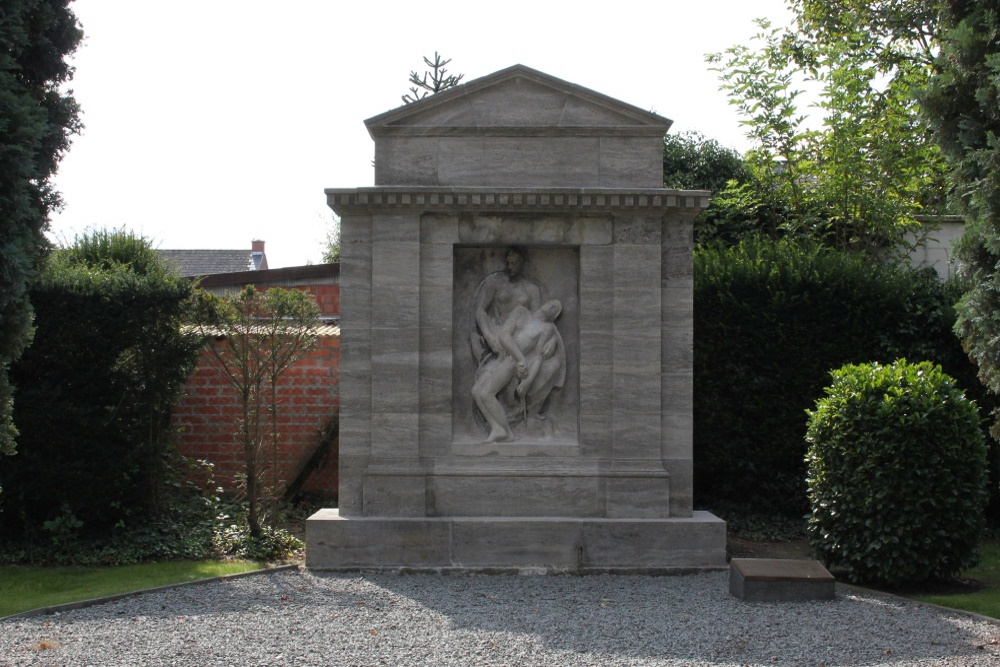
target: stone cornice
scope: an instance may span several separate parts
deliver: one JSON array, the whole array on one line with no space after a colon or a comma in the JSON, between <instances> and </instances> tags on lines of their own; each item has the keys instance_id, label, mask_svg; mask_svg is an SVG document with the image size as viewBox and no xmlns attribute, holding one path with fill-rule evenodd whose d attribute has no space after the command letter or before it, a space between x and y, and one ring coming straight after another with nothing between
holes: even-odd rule
<instances>
[{"instance_id":1,"label":"stone cornice","mask_svg":"<svg viewBox=\"0 0 1000 667\"><path fill-rule=\"evenodd\" d=\"M696 190L569 188L518 188L402 187L397 186L348 189L326 189L327 203L338 214L345 215L392 211L425 212L498 212L503 213L518 212L559 213L586 212L648 212L658 214L673 210L696 214L708 205L711 192Z\"/></svg>"},{"instance_id":2,"label":"stone cornice","mask_svg":"<svg viewBox=\"0 0 1000 667\"><path fill-rule=\"evenodd\" d=\"M462 126L410 125L398 127L379 127L377 131L371 130L372 136L443 137L546 137L655 137L662 138L664 131L662 127L651 127L635 125L615 126L570 126L566 127L550 126L529 127L521 126Z\"/></svg>"}]
</instances>

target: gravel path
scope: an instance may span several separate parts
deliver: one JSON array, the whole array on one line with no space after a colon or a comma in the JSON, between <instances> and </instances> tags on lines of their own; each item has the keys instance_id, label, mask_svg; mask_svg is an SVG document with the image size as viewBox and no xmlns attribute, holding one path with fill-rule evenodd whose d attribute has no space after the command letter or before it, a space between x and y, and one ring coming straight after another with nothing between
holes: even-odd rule
<instances>
[{"instance_id":1,"label":"gravel path","mask_svg":"<svg viewBox=\"0 0 1000 667\"><path fill-rule=\"evenodd\" d=\"M158 592L52 616L0 622L0 665L197 665L389 665L393 667L416 665L596 666L611 665L1000 665L1000 626L913 602L838 589L836 601L786 604L745 603L729 596L726 572L683 576L579 576L326 574L286 571Z\"/></svg>"}]
</instances>

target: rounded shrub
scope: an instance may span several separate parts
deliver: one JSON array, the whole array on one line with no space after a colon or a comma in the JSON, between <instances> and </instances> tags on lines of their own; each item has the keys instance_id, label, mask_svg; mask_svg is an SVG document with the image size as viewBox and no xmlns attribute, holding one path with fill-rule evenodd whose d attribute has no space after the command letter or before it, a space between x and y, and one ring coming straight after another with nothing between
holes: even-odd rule
<instances>
[{"instance_id":1,"label":"rounded shrub","mask_svg":"<svg viewBox=\"0 0 1000 667\"><path fill-rule=\"evenodd\" d=\"M810 542L827 566L845 569L849 580L892 585L952 576L975 563L986 503L986 447L976 406L941 368L928 362L912 364L901 359L890 365L871 364L847 365L832 373L833 381L808 417L807 483L811 509L808 528Z\"/></svg>"}]
</instances>

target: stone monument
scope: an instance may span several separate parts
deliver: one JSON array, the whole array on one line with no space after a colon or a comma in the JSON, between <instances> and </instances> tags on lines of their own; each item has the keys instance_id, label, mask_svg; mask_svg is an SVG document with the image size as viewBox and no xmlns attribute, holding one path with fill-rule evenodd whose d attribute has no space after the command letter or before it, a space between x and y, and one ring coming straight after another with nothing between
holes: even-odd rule
<instances>
[{"instance_id":1,"label":"stone monument","mask_svg":"<svg viewBox=\"0 0 1000 667\"><path fill-rule=\"evenodd\" d=\"M375 145L375 187L326 190L329 206L341 216L342 321L339 509L322 509L307 521L307 567L321 569L371 568L614 571L666 571L725 567L725 525L719 518L692 509L692 220L707 204L709 192L662 189L662 138L671 121L519 64L367 120Z\"/></svg>"}]
</instances>

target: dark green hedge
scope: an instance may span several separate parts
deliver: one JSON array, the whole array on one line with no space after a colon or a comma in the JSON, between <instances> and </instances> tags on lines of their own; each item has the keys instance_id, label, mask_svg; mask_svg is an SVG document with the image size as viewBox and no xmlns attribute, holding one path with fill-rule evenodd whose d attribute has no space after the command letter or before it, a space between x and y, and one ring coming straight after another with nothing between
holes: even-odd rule
<instances>
[{"instance_id":1,"label":"dark green hedge","mask_svg":"<svg viewBox=\"0 0 1000 667\"><path fill-rule=\"evenodd\" d=\"M10 536L41 530L47 521L51 533L98 534L155 511L166 470L165 456L170 438L169 423L173 403L196 358L199 341L180 332L181 319L192 289L189 283L163 266L145 240L119 232L97 232L78 240L73 247L55 252L30 290L36 325L35 341L11 371L17 392L14 417L20 432L15 456L0 457L0 529Z\"/></svg>"},{"instance_id":2,"label":"dark green hedge","mask_svg":"<svg viewBox=\"0 0 1000 667\"><path fill-rule=\"evenodd\" d=\"M703 508L733 505L757 511L803 516L808 508L805 483L806 413L829 383L830 371L849 363L890 362L900 357L930 360L943 366L974 398L985 399L972 366L952 332L957 286L942 283L932 272L866 262L858 255L786 242L756 240L728 249L700 249L695 255L695 371L694 442L695 504Z\"/></svg>"}]
</instances>

